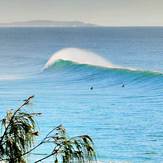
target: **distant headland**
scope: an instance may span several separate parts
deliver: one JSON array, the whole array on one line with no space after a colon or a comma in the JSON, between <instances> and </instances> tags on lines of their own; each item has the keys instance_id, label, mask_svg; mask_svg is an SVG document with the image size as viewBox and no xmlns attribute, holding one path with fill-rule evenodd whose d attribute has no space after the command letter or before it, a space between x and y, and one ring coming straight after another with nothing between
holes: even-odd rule
<instances>
[{"instance_id":1,"label":"distant headland","mask_svg":"<svg viewBox=\"0 0 163 163\"><path fill-rule=\"evenodd\" d=\"M0 23L0 27L94 27L98 25L83 22L79 21L58 21L42 20L33 20L29 21L16 22L6 23Z\"/></svg>"}]
</instances>

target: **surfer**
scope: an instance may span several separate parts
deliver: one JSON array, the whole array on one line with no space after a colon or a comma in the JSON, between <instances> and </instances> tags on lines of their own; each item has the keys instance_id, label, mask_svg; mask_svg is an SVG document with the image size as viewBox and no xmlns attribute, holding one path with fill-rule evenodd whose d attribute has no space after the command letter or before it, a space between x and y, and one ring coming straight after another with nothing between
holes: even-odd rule
<instances>
[{"instance_id":1,"label":"surfer","mask_svg":"<svg viewBox=\"0 0 163 163\"><path fill-rule=\"evenodd\" d=\"M93 90L93 86L89 88L91 89L89 90Z\"/></svg>"},{"instance_id":2,"label":"surfer","mask_svg":"<svg viewBox=\"0 0 163 163\"><path fill-rule=\"evenodd\" d=\"M124 83L123 85L122 83L122 87L125 87Z\"/></svg>"}]
</instances>

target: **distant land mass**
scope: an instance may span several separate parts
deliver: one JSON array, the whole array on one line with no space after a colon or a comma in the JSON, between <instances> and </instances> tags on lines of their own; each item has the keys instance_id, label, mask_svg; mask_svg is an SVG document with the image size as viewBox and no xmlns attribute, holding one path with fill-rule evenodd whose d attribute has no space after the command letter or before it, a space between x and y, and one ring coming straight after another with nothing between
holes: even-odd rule
<instances>
[{"instance_id":1,"label":"distant land mass","mask_svg":"<svg viewBox=\"0 0 163 163\"><path fill-rule=\"evenodd\" d=\"M93 27L98 25L83 22L79 21L57 21L41 20L34 20L30 21L17 22L7 23L0 23L0 27Z\"/></svg>"}]
</instances>

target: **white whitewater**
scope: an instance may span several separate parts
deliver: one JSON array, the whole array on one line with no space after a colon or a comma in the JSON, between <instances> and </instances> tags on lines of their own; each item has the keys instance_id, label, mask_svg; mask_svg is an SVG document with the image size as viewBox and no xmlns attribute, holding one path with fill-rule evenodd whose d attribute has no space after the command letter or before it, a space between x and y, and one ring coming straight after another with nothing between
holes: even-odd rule
<instances>
[{"instance_id":1,"label":"white whitewater","mask_svg":"<svg viewBox=\"0 0 163 163\"><path fill-rule=\"evenodd\" d=\"M48 61L44 66L44 69L46 69L50 67L55 64L55 62L59 60L70 61L80 64L86 64L96 66L111 68L122 68L119 66L114 65L107 60L100 56L90 51L77 48L65 48L53 54Z\"/></svg>"},{"instance_id":2,"label":"white whitewater","mask_svg":"<svg viewBox=\"0 0 163 163\"><path fill-rule=\"evenodd\" d=\"M0 75L0 81L7 80L12 80L25 79L23 77L14 75Z\"/></svg>"}]
</instances>

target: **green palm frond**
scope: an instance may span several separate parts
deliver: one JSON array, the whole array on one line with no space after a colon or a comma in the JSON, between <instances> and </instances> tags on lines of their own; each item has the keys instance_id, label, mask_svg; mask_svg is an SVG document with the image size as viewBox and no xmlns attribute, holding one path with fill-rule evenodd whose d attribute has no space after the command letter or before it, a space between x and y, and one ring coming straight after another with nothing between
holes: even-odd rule
<instances>
[{"instance_id":1,"label":"green palm frond","mask_svg":"<svg viewBox=\"0 0 163 163\"><path fill-rule=\"evenodd\" d=\"M0 140L0 155L2 160L8 160L8 162L12 162L16 163L25 162L23 155L23 153L27 152L30 147L31 147L33 143L34 137L38 135L37 133L39 132L35 131L35 122L33 116L36 115L32 113L22 112L20 108L19 108L15 111L8 111L4 119L2 119L1 124L4 129L4 131L3 135ZM27 100L25 103L28 104ZM25 106L24 104L21 106Z\"/></svg>"}]
</instances>

